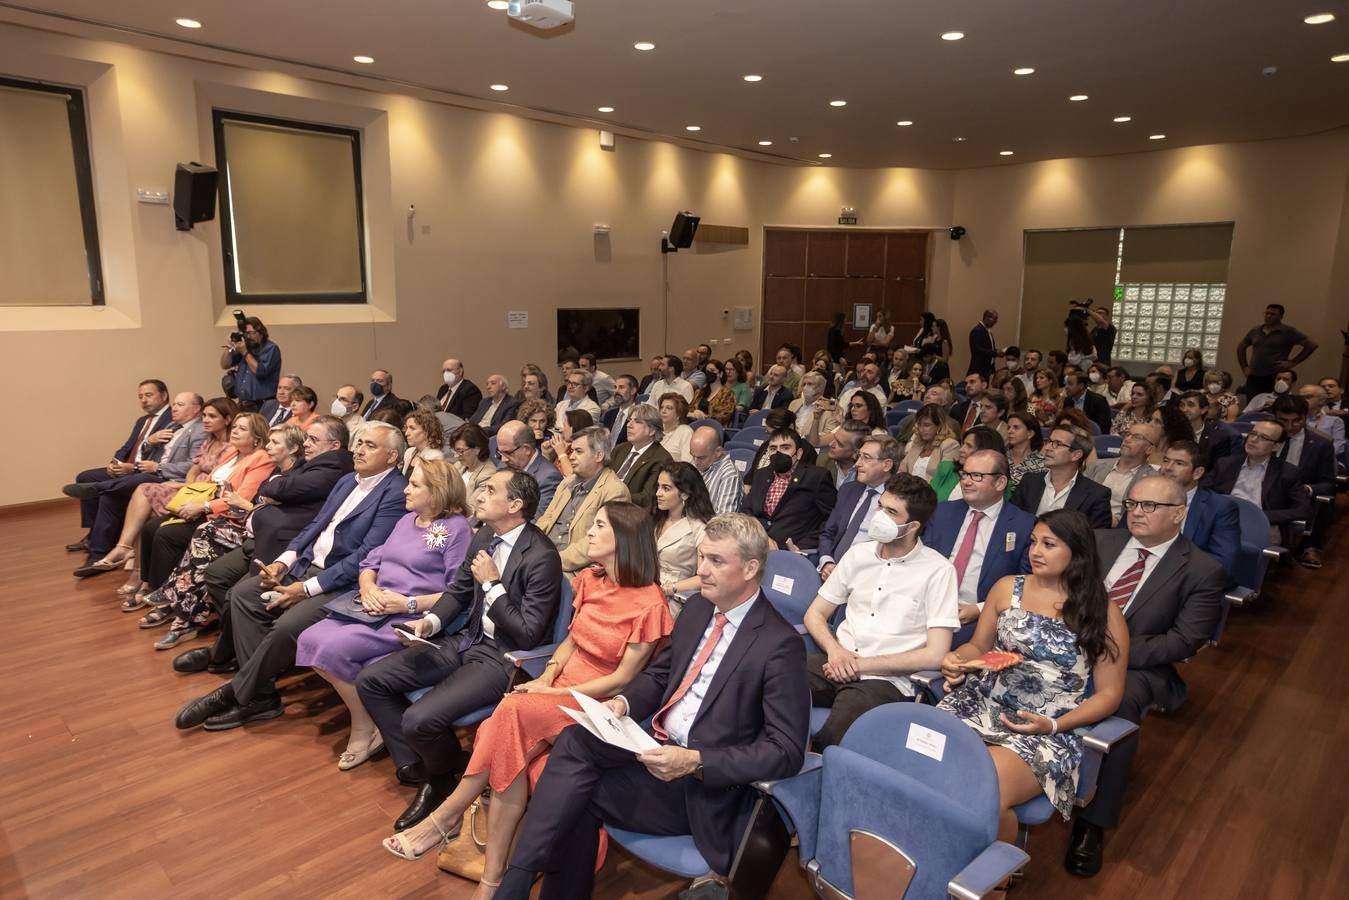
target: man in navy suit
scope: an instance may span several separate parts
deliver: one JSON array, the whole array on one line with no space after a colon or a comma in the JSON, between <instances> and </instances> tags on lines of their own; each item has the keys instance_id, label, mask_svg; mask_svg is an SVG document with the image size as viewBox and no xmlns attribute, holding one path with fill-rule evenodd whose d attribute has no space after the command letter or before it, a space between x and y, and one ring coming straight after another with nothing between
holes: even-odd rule
<instances>
[{"instance_id":1,"label":"man in navy suit","mask_svg":"<svg viewBox=\"0 0 1349 900\"><path fill-rule=\"evenodd\" d=\"M442 363L442 383L437 392L437 410L451 414L465 420L471 420L471 416L478 408L482 399L482 392L472 381L465 378L463 364L459 359L449 358Z\"/></svg>"},{"instance_id":2,"label":"man in navy suit","mask_svg":"<svg viewBox=\"0 0 1349 900\"><path fill-rule=\"evenodd\" d=\"M1005 576L1029 573L1029 539L1036 517L1004 500L1010 469L1005 455L992 449L971 453L962 470L960 484L962 499L940 503L922 535L926 545L950 559L956 568L961 629L954 638L953 647L966 642L972 634L983 606L983 600L996 582Z\"/></svg>"},{"instance_id":3,"label":"man in navy suit","mask_svg":"<svg viewBox=\"0 0 1349 900\"><path fill-rule=\"evenodd\" d=\"M834 509L820 533L818 547L818 565L822 580L828 579L838 561L854 544L867 541L867 523L876 509L879 498L889 480L898 470L901 457L899 443L887 436L866 439L860 447L855 465L857 477L839 489Z\"/></svg>"},{"instance_id":4,"label":"man in navy suit","mask_svg":"<svg viewBox=\"0 0 1349 900\"><path fill-rule=\"evenodd\" d=\"M1072 509L1083 513L1093 528L1110 528L1112 523L1110 490L1086 477L1082 470L1084 462L1094 446L1091 435L1084 430L1064 424L1054 428L1043 446L1042 453L1046 467L1045 471L1026 474L1011 496L1012 504L1035 516L1057 509Z\"/></svg>"},{"instance_id":5,"label":"man in navy suit","mask_svg":"<svg viewBox=\"0 0 1349 900\"><path fill-rule=\"evenodd\" d=\"M535 516L546 510L562 478L557 468L538 451L536 438L532 429L522 422L509 421L500 428L497 435L497 451L502 462L511 469L531 475L538 484L540 497Z\"/></svg>"},{"instance_id":6,"label":"man in navy suit","mask_svg":"<svg viewBox=\"0 0 1349 900\"><path fill-rule=\"evenodd\" d=\"M614 380L614 389L610 407L602 413L600 423L609 430L616 446L627 440L627 425L628 417L636 403L635 399L638 393L638 383L633 376L625 374L617 376Z\"/></svg>"},{"instance_id":7,"label":"man in navy suit","mask_svg":"<svg viewBox=\"0 0 1349 900\"><path fill-rule=\"evenodd\" d=\"M1215 492L1251 502L1262 510L1272 526L1286 532L1292 522L1307 519L1310 512L1311 497L1300 482L1297 466L1276 457L1286 438L1285 428L1279 421L1262 420L1255 422L1246 438L1243 452L1218 460L1204 478L1204 485Z\"/></svg>"},{"instance_id":8,"label":"man in navy suit","mask_svg":"<svg viewBox=\"0 0 1349 900\"><path fill-rule=\"evenodd\" d=\"M518 404L510 392L507 379L501 374L491 374L485 382L486 392L473 412L466 417L467 421L477 424L490 436L496 435L501 426L515 417Z\"/></svg>"},{"instance_id":9,"label":"man in navy suit","mask_svg":"<svg viewBox=\"0 0 1349 900\"><path fill-rule=\"evenodd\" d=\"M1187 391L1180 395L1177 406L1186 417L1194 431L1194 442L1200 447L1201 455L1195 460L1206 469L1211 469L1217 460L1232 454L1239 446L1234 429L1225 423L1208 419L1209 399L1204 391Z\"/></svg>"},{"instance_id":10,"label":"man in navy suit","mask_svg":"<svg viewBox=\"0 0 1349 900\"><path fill-rule=\"evenodd\" d=\"M1110 434L1111 420L1109 405L1101 395L1089 390L1085 376L1079 372L1070 372L1064 375L1064 397L1063 404L1065 408L1071 407L1081 410L1100 430L1100 434Z\"/></svg>"},{"instance_id":11,"label":"man in navy suit","mask_svg":"<svg viewBox=\"0 0 1349 900\"><path fill-rule=\"evenodd\" d=\"M407 447L400 430L376 420L363 427L354 440L352 453L355 472L339 480L314 520L291 541L285 552L255 575L241 580L229 593L231 631L240 668L231 681L206 696L189 701L178 713L176 726L184 730L204 723L207 730L228 730L252 721L278 717L283 709L273 680L294 664L298 634L327 615L325 605L335 596L357 588L360 563L371 550L382 545L405 512L405 480L397 468Z\"/></svg>"},{"instance_id":12,"label":"man in navy suit","mask_svg":"<svg viewBox=\"0 0 1349 900\"><path fill-rule=\"evenodd\" d=\"M149 453L151 458L162 449L162 444L145 446L150 435L167 427L171 416L167 385L160 379L148 379L138 384L137 399L143 413L135 422L126 441L103 467L85 470L77 474L75 481L63 487L63 493L81 500L81 526L87 531L93 527L97 516L102 483L134 475L137 463ZM69 552L89 552L88 533L81 540L66 546ZM105 553L109 548L101 548Z\"/></svg>"},{"instance_id":13,"label":"man in navy suit","mask_svg":"<svg viewBox=\"0 0 1349 900\"><path fill-rule=\"evenodd\" d=\"M786 369L776 364L770 367L765 377L764 384L756 390L752 396L750 409L759 410L786 408L793 400L792 393L785 383Z\"/></svg>"},{"instance_id":14,"label":"man in navy suit","mask_svg":"<svg viewBox=\"0 0 1349 900\"><path fill-rule=\"evenodd\" d=\"M1219 561L1227 572L1234 572L1239 552L1240 520L1238 508L1231 498L1199 486L1206 472L1204 461L1205 455L1200 445L1191 441L1178 441L1167 447L1160 470L1161 474L1177 482L1186 492L1186 511L1182 532L1183 536ZM1118 527L1127 528L1128 517L1122 515Z\"/></svg>"},{"instance_id":15,"label":"man in navy suit","mask_svg":"<svg viewBox=\"0 0 1349 900\"><path fill-rule=\"evenodd\" d=\"M1286 437L1278 459L1295 466L1299 482L1309 498L1320 496L1334 496L1336 489L1336 467L1334 446L1331 438L1306 428L1309 406L1304 397L1283 395L1276 399L1272 407L1272 412L1285 429ZM1322 564L1322 552L1332 512L1332 505L1312 504L1310 529L1302 545L1298 561L1310 568L1320 568Z\"/></svg>"},{"instance_id":16,"label":"man in navy suit","mask_svg":"<svg viewBox=\"0 0 1349 900\"><path fill-rule=\"evenodd\" d=\"M297 388L303 386L302 379L296 374L283 374L278 378L275 396L265 401L258 411L267 421L268 429L284 424L293 414L291 410L292 392Z\"/></svg>"},{"instance_id":17,"label":"man in navy suit","mask_svg":"<svg viewBox=\"0 0 1349 900\"><path fill-rule=\"evenodd\" d=\"M984 311L980 321L971 330L969 337L970 363L967 373L978 372L987 380L992 378L995 357L998 351L997 344L991 330L997 323L999 318L996 310L989 309Z\"/></svg>"},{"instance_id":18,"label":"man in navy suit","mask_svg":"<svg viewBox=\"0 0 1349 900\"><path fill-rule=\"evenodd\" d=\"M688 835L713 871L727 874L756 802L753 782L782 778L798 772L804 757L811 708L801 637L762 595L760 588L769 540L759 523L742 514L723 514L709 521L699 547L701 590L687 601L671 636L652 661L609 706L615 716L628 715L638 723L651 716L650 732L662 746L639 754L607 744L582 727L562 730L529 804L510 863L496 895L499 900L527 900L537 872L545 873L540 900L591 897L600 825L668 835Z\"/></svg>"}]
</instances>

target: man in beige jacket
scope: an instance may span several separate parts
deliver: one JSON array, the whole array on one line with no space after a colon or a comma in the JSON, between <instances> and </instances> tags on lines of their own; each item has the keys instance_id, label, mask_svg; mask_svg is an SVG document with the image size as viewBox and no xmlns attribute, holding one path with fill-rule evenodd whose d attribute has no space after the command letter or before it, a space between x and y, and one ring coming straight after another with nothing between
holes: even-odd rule
<instances>
[{"instance_id":1,"label":"man in beige jacket","mask_svg":"<svg viewBox=\"0 0 1349 900\"><path fill-rule=\"evenodd\" d=\"M550 537L560 554L563 571L569 575L591 564L587 553L587 534L600 507L611 500L626 500L630 498L628 488L606 465L611 448L608 430L595 425L576 432L567 451L574 473L562 481L545 512L535 524Z\"/></svg>"}]
</instances>

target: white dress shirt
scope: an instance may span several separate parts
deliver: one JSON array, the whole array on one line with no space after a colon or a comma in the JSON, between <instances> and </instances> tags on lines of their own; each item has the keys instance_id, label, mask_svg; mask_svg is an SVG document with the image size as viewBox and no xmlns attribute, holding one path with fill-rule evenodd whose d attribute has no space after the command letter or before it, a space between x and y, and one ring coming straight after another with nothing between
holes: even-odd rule
<instances>
[{"instance_id":1,"label":"white dress shirt","mask_svg":"<svg viewBox=\"0 0 1349 900\"><path fill-rule=\"evenodd\" d=\"M1003 499L999 499L983 511L984 516L979 523L974 544L964 574L958 585L958 599L961 604L976 604L982 609L983 599L978 596L978 584L984 559L985 559L996 521L1001 512L1004 503ZM966 514L952 549L952 563L956 554L963 545L971 523L974 510L971 508Z\"/></svg>"},{"instance_id":2,"label":"white dress shirt","mask_svg":"<svg viewBox=\"0 0 1349 900\"><path fill-rule=\"evenodd\" d=\"M860 507L865 503L866 509L862 515L861 522L850 544L845 547L840 546L836 547L837 555L825 554L820 555L817 568L821 568L828 563L837 561L852 547L860 543L874 540L867 535L867 524L875 512L880 495L884 490L884 484L875 487L867 486L844 520L845 530L857 514Z\"/></svg>"},{"instance_id":3,"label":"white dress shirt","mask_svg":"<svg viewBox=\"0 0 1349 900\"><path fill-rule=\"evenodd\" d=\"M1044 490L1039 504L1037 508L1037 515L1042 515L1048 511L1064 509L1069 495L1080 473L1076 473L1065 486L1062 491L1056 492L1052 483L1050 470L1046 470L1044 474Z\"/></svg>"},{"instance_id":4,"label":"white dress shirt","mask_svg":"<svg viewBox=\"0 0 1349 900\"><path fill-rule=\"evenodd\" d=\"M501 542L491 555L500 577L504 570L514 546L524 529L524 522L507 533L500 535ZM495 624L487 615L494 603L507 593L504 585L499 581L485 594L483 612L483 635L488 638L495 638ZM432 634L438 633L443 626L438 617L428 612L424 617L432 622Z\"/></svg>"},{"instance_id":5,"label":"white dress shirt","mask_svg":"<svg viewBox=\"0 0 1349 900\"><path fill-rule=\"evenodd\" d=\"M479 419L477 423L480 427L487 428L491 427L492 420L504 399L505 395L491 402L483 416Z\"/></svg>"},{"instance_id":6,"label":"white dress shirt","mask_svg":"<svg viewBox=\"0 0 1349 900\"><path fill-rule=\"evenodd\" d=\"M317 537L313 546L312 564L318 568L324 568L326 558L333 546L337 527L345 518L349 517L358 506L394 469L390 468L374 475L364 477L358 476L356 486L334 513L326 528ZM305 596L314 596L323 592L316 575L304 581ZM288 549L276 560L285 564L287 568L295 562L299 555Z\"/></svg>"},{"instance_id":7,"label":"white dress shirt","mask_svg":"<svg viewBox=\"0 0 1349 900\"><path fill-rule=\"evenodd\" d=\"M1145 549L1137 539L1131 537L1108 572L1105 581L1107 593L1127 570L1138 561L1138 550ZM1145 581L1155 569L1159 561L1169 550L1177 538L1173 538L1148 549L1148 554L1145 560L1144 571L1135 588L1133 594L1123 610L1126 614L1141 590Z\"/></svg>"},{"instance_id":8,"label":"white dress shirt","mask_svg":"<svg viewBox=\"0 0 1349 900\"><path fill-rule=\"evenodd\" d=\"M1306 434L1304 429L1288 436L1286 442L1286 452L1284 458L1290 465L1296 466L1300 465L1301 453L1305 445Z\"/></svg>"},{"instance_id":9,"label":"white dress shirt","mask_svg":"<svg viewBox=\"0 0 1349 900\"><path fill-rule=\"evenodd\" d=\"M691 384L681 377L677 376L672 381L659 380L653 381L649 386L649 402L654 406L658 406L660 397L667 393L679 393L686 401L691 403L693 396L693 389Z\"/></svg>"},{"instance_id":10,"label":"white dress shirt","mask_svg":"<svg viewBox=\"0 0 1349 900\"><path fill-rule=\"evenodd\" d=\"M1254 504L1258 507L1262 506L1263 482L1267 468L1268 460L1252 466L1248 456L1240 469L1235 483L1231 491L1231 495L1248 501Z\"/></svg>"},{"instance_id":11,"label":"white dress shirt","mask_svg":"<svg viewBox=\"0 0 1349 900\"><path fill-rule=\"evenodd\" d=\"M1108 471L1101 483L1111 491L1111 500L1112 522L1117 524L1123 512L1122 504L1127 495L1129 488L1143 463L1140 463L1129 469L1121 469L1118 463Z\"/></svg>"},{"instance_id":12,"label":"white dress shirt","mask_svg":"<svg viewBox=\"0 0 1349 900\"><path fill-rule=\"evenodd\" d=\"M687 747L690 731L717 670L744 619L761 594L756 593L753 597L725 613L727 620L716 646L685 694L669 709L664 718L664 728L671 741L681 746ZM699 656L715 625L716 617L714 612L686 668L679 671L677 685L681 683L693 661Z\"/></svg>"}]
</instances>

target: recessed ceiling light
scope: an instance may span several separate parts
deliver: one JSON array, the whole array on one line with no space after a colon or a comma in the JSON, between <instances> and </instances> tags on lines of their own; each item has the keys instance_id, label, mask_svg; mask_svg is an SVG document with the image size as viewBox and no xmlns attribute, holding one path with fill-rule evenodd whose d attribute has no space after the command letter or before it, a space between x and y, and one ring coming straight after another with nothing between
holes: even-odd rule
<instances>
[{"instance_id":1,"label":"recessed ceiling light","mask_svg":"<svg viewBox=\"0 0 1349 900\"><path fill-rule=\"evenodd\" d=\"M748 74L743 76L743 80L747 82L756 83L763 80L763 76L758 74Z\"/></svg>"},{"instance_id":2,"label":"recessed ceiling light","mask_svg":"<svg viewBox=\"0 0 1349 900\"><path fill-rule=\"evenodd\" d=\"M832 107L843 107L847 105L847 100L837 99L829 101L829 105Z\"/></svg>"},{"instance_id":3,"label":"recessed ceiling light","mask_svg":"<svg viewBox=\"0 0 1349 900\"><path fill-rule=\"evenodd\" d=\"M490 85L490 90L498 92L504 92L509 90L509 86L505 84L499 83L495 83Z\"/></svg>"},{"instance_id":4,"label":"recessed ceiling light","mask_svg":"<svg viewBox=\"0 0 1349 900\"><path fill-rule=\"evenodd\" d=\"M655 44L647 41L640 41L633 44L633 49L640 51L651 51L655 49Z\"/></svg>"},{"instance_id":5,"label":"recessed ceiling light","mask_svg":"<svg viewBox=\"0 0 1349 900\"><path fill-rule=\"evenodd\" d=\"M373 57L366 55L357 55L352 57L354 61L361 64L372 64L376 61Z\"/></svg>"},{"instance_id":6,"label":"recessed ceiling light","mask_svg":"<svg viewBox=\"0 0 1349 900\"><path fill-rule=\"evenodd\" d=\"M817 158L823 159L827 159L832 158L832 153L820 153Z\"/></svg>"},{"instance_id":7,"label":"recessed ceiling light","mask_svg":"<svg viewBox=\"0 0 1349 900\"><path fill-rule=\"evenodd\" d=\"M202 23L197 20L188 18L179 18L175 20L176 24L183 28L192 29L198 29L202 27Z\"/></svg>"},{"instance_id":8,"label":"recessed ceiling light","mask_svg":"<svg viewBox=\"0 0 1349 900\"><path fill-rule=\"evenodd\" d=\"M758 142L759 146L771 146L774 142L770 140L762 140Z\"/></svg>"},{"instance_id":9,"label":"recessed ceiling light","mask_svg":"<svg viewBox=\"0 0 1349 900\"><path fill-rule=\"evenodd\" d=\"M999 151L999 155L1004 157L1008 157L1014 155L1014 151L1008 150Z\"/></svg>"},{"instance_id":10,"label":"recessed ceiling light","mask_svg":"<svg viewBox=\"0 0 1349 900\"><path fill-rule=\"evenodd\" d=\"M957 41L962 39L966 36L963 32L957 31L951 31L940 34L941 40L948 41Z\"/></svg>"},{"instance_id":11,"label":"recessed ceiling light","mask_svg":"<svg viewBox=\"0 0 1349 900\"><path fill-rule=\"evenodd\" d=\"M1033 74L1036 70L1031 67L1021 67L1013 70L1013 75L1023 76Z\"/></svg>"},{"instance_id":12,"label":"recessed ceiling light","mask_svg":"<svg viewBox=\"0 0 1349 900\"><path fill-rule=\"evenodd\" d=\"M1126 123L1131 121L1131 116L1118 116L1113 118L1113 122L1118 123Z\"/></svg>"},{"instance_id":13,"label":"recessed ceiling light","mask_svg":"<svg viewBox=\"0 0 1349 900\"><path fill-rule=\"evenodd\" d=\"M597 108L597 111L603 113L610 113L614 112L614 108L610 106L602 106Z\"/></svg>"},{"instance_id":14,"label":"recessed ceiling light","mask_svg":"<svg viewBox=\"0 0 1349 900\"><path fill-rule=\"evenodd\" d=\"M908 127L913 124L913 120L901 120L896 123L898 127Z\"/></svg>"},{"instance_id":15,"label":"recessed ceiling light","mask_svg":"<svg viewBox=\"0 0 1349 900\"><path fill-rule=\"evenodd\" d=\"M957 136L952 138L952 142L966 142L967 138L963 136Z\"/></svg>"},{"instance_id":16,"label":"recessed ceiling light","mask_svg":"<svg viewBox=\"0 0 1349 900\"><path fill-rule=\"evenodd\" d=\"M1076 95L1071 95L1068 99L1073 102L1080 102L1085 101L1089 99L1088 95L1082 94L1074 94Z\"/></svg>"},{"instance_id":17,"label":"recessed ceiling light","mask_svg":"<svg viewBox=\"0 0 1349 900\"><path fill-rule=\"evenodd\" d=\"M1153 134L1149 136L1149 140L1161 140L1166 139L1167 135L1158 133L1160 134Z\"/></svg>"},{"instance_id":18,"label":"recessed ceiling light","mask_svg":"<svg viewBox=\"0 0 1349 900\"><path fill-rule=\"evenodd\" d=\"M1339 54L1331 57L1331 61L1337 63L1345 62L1349 62L1349 53L1345 53L1343 54Z\"/></svg>"},{"instance_id":19,"label":"recessed ceiling light","mask_svg":"<svg viewBox=\"0 0 1349 900\"><path fill-rule=\"evenodd\" d=\"M1330 13L1321 13L1307 16L1304 19L1304 23L1311 25L1316 25L1329 23L1335 20L1335 15Z\"/></svg>"},{"instance_id":20,"label":"recessed ceiling light","mask_svg":"<svg viewBox=\"0 0 1349 900\"><path fill-rule=\"evenodd\" d=\"M701 126L697 125L689 125L685 127L686 131L693 132L697 132L701 130Z\"/></svg>"},{"instance_id":21,"label":"recessed ceiling light","mask_svg":"<svg viewBox=\"0 0 1349 900\"><path fill-rule=\"evenodd\" d=\"M509 6L508 0L488 0L487 5L491 9L501 11L507 10Z\"/></svg>"}]
</instances>

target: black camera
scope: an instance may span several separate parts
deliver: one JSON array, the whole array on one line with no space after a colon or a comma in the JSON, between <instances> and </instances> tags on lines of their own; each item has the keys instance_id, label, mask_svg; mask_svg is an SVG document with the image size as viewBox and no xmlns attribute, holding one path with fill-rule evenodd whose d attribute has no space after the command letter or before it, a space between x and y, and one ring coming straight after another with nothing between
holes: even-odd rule
<instances>
[{"instance_id":1,"label":"black camera","mask_svg":"<svg viewBox=\"0 0 1349 900\"><path fill-rule=\"evenodd\" d=\"M1089 316L1093 301L1090 297L1082 300L1069 300L1069 317L1080 317L1084 318Z\"/></svg>"},{"instance_id":2,"label":"black camera","mask_svg":"<svg viewBox=\"0 0 1349 900\"><path fill-rule=\"evenodd\" d=\"M233 312L233 316L235 320L238 331L231 332L230 337L231 344L244 340L243 332L246 327L246 318L242 310L236 308Z\"/></svg>"}]
</instances>

